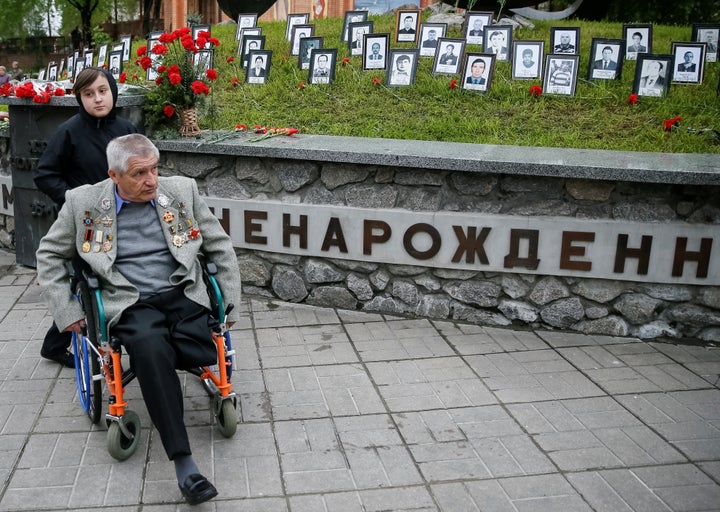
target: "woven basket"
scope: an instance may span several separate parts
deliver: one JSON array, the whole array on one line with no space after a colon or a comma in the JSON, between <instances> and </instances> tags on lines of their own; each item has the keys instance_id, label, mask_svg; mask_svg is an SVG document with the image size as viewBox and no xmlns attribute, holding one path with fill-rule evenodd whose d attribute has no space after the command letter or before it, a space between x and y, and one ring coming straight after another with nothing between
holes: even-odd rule
<instances>
[{"instance_id":1,"label":"woven basket","mask_svg":"<svg viewBox=\"0 0 720 512\"><path fill-rule=\"evenodd\" d=\"M202 134L198 124L198 112L196 107L190 107L188 108L179 109L180 127L179 133L182 137L194 137Z\"/></svg>"}]
</instances>

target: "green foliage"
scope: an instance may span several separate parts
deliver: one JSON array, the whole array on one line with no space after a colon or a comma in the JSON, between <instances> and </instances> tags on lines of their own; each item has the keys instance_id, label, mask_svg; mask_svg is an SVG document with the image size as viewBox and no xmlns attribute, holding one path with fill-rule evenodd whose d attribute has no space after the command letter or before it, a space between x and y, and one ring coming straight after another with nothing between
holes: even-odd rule
<instances>
[{"instance_id":1,"label":"green foliage","mask_svg":"<svg viewBox=\"0 0 720 512\"><path fill-rule=\"evenodd\" d=\"M619 38L622 32L622 23L563 21L551 25L581 26L580 73L575 97L544 95L538 98L530 96L528 89L541 81L512 80L510 62L497 62L490 90L485 95L449 86L453 79L459 80L459 75L432 74L432 59L421 57L414 86L386 88L384 71L363 71L360 57L350 57L346 43L340 41L342 19L315 19L316 35L324 36L324 48L339 48L335 79L331 85L306 85L308 70L299 70L297 57L290 55L290 44L285 39L285 22L261 23L266 40L265 48L273 51L270 75L266 85L245 84L245 71L239 68L234 24L212 27L212 34L223 42L216 50L214 65L221 77L214 83L209 101L216 106L216 115L201 117L201 127L230 130L237 124L298 128L302 134L315 134L536 146L683 153L720 153L720 147L715 140L697 132L704 129L720 130L720 102L717 95L719 72L717 63L707 63L703 84L697 85L672 85L667 99L642 97L637 105L628 105L635 71L635 61L625 62L620 81L590 81L586 79L592 37ZM669 53L671 41L689 41L691 27L655 25L653 33L653 50L659 53ZM549 46L550 23L537 22L535 29L523 28L516 30L515 39L541 39ZM375 33L394 33L394 16L371 16ZM664 132L664 120L681 115L680 129ZM447 37L463 37L459 29L449 29ZM406 43L392 43L390 47L413 47ZM471 44L466 51L477 52L481 49ZM235 57L235 62L227 63L228 57ZM376 77L382 84L373 84Z\"/></svg>"}]
</instances>

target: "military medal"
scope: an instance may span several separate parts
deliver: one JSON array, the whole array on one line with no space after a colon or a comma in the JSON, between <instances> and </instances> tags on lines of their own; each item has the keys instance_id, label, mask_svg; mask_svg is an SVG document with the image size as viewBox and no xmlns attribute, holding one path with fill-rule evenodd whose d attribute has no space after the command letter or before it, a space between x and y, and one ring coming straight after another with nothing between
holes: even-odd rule
<instances>
[{"instance_id":1,"label":"military medal","mask_svg":"<svg viewBox=\"0 0 720 512\"><path fill-rule=\"evenodd\" d=\"M163 215L163 220L167 223L172 223L175 217L175 215L171 212L168 210L166 210Z\"/></svg>"},{"instance_id":2,"label":"military medal","mask_svg":"<svg viewBox=\"0 0 720 512\"><path fill-rule=\"evenodd\" d=\"M82 251L83 253L87 253L90 252L91 247L89 242L87 241L85 241L82 245Z\"/></svg>"},{"instance_id":3,"label":"military medal","mask_svg":"<svg viewBox=\"0 0 720 512\"><path fill-rule=\"evenodd\" d=\"M101 208L104 210L108 210L111 208L112 204L111 200L108 198L103 198L101 202Z\"/></svg>"},{"instance_id":4,"label":"military medal","mask_svg":"<svg viewBox=\"0 0 720 512\"><path fill-rule=\"evenodd\" d=\"M179 235L175 235L173 238L173 244L178 248L182 246L184 242L183 237Z\"/></svg>"},{"instance_id":5,"label":"military medal","mask_svg":"<svg viewBox=\"0 0 720 512\"><path fill-rule=\"evenodd\" d=\"M103 241L102 248L103 252L108 252L111 250L112 246L110 242L109 241L105 241L104 243Z\"/></svg>"},{"instance_id":6,"label":"military medal","mask_svg":"<svg viewBox=\"0 0 720 512\"><path fill-rule=\"evenodd\" d=\"M197 240L198 239L200 234L200 230L196 228L192 228L190 231L190 233L188 235L189 238L193 240Z\"/></svg>"},{"instance_id":7,"label":"military medal","mask_svg":"<svg viewBox=\"0 0 720 512\"><path fill-rule=\"evenodd\" d=\"M164 208L168 206L169 205L169 201L168 197L163 194L159 194L157 198L157 201L160 206Z\"/></svg>"},{"instance_id":8,"label":"military medal","mask_svg":"<svg viewBox=\"0 0 720 512\"><path fill-rule=\"evenodd\" d=\"M105 215L100 221L103 225L105 227L111 227L113 223L113 219L107 215Z\"/></svg>"}]
</instances>

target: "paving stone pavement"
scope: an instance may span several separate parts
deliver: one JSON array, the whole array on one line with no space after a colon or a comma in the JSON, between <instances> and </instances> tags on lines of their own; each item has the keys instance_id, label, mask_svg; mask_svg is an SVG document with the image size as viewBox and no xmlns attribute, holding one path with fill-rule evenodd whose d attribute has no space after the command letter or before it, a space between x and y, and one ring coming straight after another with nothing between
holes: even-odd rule
<instances>
[{"instance_id":1,"label":"paving stone pavement","mask_svg":"<svg viewBox=\"0 0 720 512\"><path fill-rule=\"evenodd\" d=\"M245 314L231 332L237 360L232 382L239 397L237 435L227 440L213 426L207 396L194 376L181 373L186 398L186 419L196 460L220 491L217 499L193 508L184 503L156 433L152 428L136 383L128 386L129 406L140 415L143 427L138 452L122 463L107 453L105 425L92 426L78 404L74 372L39 358L40 343L51 322L39 291L34 270L14 265L14 254L0 253L0 511L44 510L161 512L191 509L216 512L545 511L720 511L720 351L717 347L548 331L513 330L298 305L249 296L239 306Z\"/></svg>"}]
</instances>

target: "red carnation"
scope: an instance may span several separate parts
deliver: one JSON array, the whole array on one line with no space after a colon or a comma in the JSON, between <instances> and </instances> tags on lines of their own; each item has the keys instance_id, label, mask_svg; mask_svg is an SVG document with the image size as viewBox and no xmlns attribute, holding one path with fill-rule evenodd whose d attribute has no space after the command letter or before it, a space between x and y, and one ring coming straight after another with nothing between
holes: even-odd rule
<instances>
[{"instance_id":1,"label":"red carnation","mask_svg":"<svg viewBox=\"0 0 720 512\"><path fill-rule=\"evenodd\" d=\"M178 65L172 65L166 69L168 74L173 74L175 73L180 74L180 69Z\"/></svg>"},{"instance_id":2,"label":"red carnation","mask_svg":"<svg viewBox=\"0 0 720 512\"><path fill-rule=\"evenodd\" d=\"M219 46L221 45L220 41L216 38L212 37L208 37L210 38L208 39L211 44L215 46Z\"/></svg>"},{"instance_id":3,"label":"red carnation","mask_svg":"<svg viewBox=\"0 0 720 512\"><path fill-rule=\"evenodd\" d=\"M173 117L175 113L175 108L171 105L166 105L163 110L164 115L169 118Z\"/></svg>"},{"instance_id":4,"label":"red carnation","mask_svg":"<svg viewBox=\"0 0 720 512\"><path fill-rule=\"evenodd\" d=\"M214 80L218 78L218 74L216 70L211 68L211 69L206 70L206 75L209 80Z\"/></svg>"},{"instance_id":5,"label":"red carnation","mask_svg":"<svg viewBox=\"0 0 720 512\"><path fill-rule=\"evenodd\" d=\"M227 63L232 63L234 62L235 58L231 56L226 59Z\"/></svg>"},{"instance_id":6,"label":"red carnation","mask_svg":"<svg viewBox=\"0 0 720 512\"><path fill-rule=\"evenodd\" d=\"M378 77L374 77L373 80L373 84L376 85L380 84L381 82L381 81Z\"/></svg>"},{"instance_id":7,"label":"red carnation","mask_svg":"<svg viewBox=\"0 0 720 512\"><path fill-rule=\"evenodd\" d=\"M158 39L160 43L171 43L174 39L172 35L167 33L164 33L160 35Z\"/></svg>"},{"instance_id":8,"label":"red carnation","mask_svg":"<svg viewBox=\"0 0 720 512\"><path fill-rule=\"evenodd\" d=\"M38 103L47 103L50 101L50 97L51 97L49 93L45 91L42 91L34 96L33 97L33 102Z\"/></svg>"},{"instance_id":9,"label":"red carnation","mask_svg":"<svg viewBox=\"0 0 720 512\"><path fill-rule=\"evenodd\" d=\"M302 80L299 84L299 89L303 89L305 85L305 82L303 81Z\"/></svg>"},{"instance_id":10,"label":"red carnation","mask_svg":"<svg viewBox=\"0 0 720 512\"><path fill-rule=\"evenodd\" d=\"M203 30L199 30L197 36L198 34L198 38L201 38L206 39L210 38L210 32L208 31Z\"/></svg>"},{"instance_id":11,"label":"red carnation","mask_svg":"<svg viewBox=\"0 0 720 512\"><path fill-rule=\"evenodd\" d=\"M664 121L664 130L667 131L671 131L673 127L677 127L682 118L681 116L676 116L676 117Z\"/></svg>"},{"instance_id":12,"label":"red carnation","mask_svg":"<svg viewBox=\"0 0 720 512\"><path fill-rule=\"evenodd\" d=\"M182 79L181 75L178 73L169 73L168 75L168 79L171 85L177 85L181 83Z\"/></svg>"},{"instance_id":13,"label":"red carnation","mask_svg":"<svg viewBox=\"0 0 720 512\"><path fill-rule=\"evenodd\" d=\"M344 57L342 60L342 66L345 66L350 63L350 59L348 57Z\"/></svg>"},{"instance_id":14,"label":"red carnation","mask_svg":"<svg viewBox=\"0 0 720 512\"><path fill-rule=\"evenodd\" d=\"M122 72L119 76L119 81L122 85L123 84L126 82L126 78L127 78L126 72Z\"/></svg>"},{"instance_id":15,"label":"red carnation","mask_svg":"<svg viewBox=\"0 0 720 512\"><path fill-rule=\"evenodd\" d=\"M157 71L158 73L162 73L166 71L166 67L164 65L160 65L159 67L158 65Z\"/></svg>"},{"instance_id":16,"label":"red carnation","mask_svg":"<svg viewBox=\"0 0 720 512\"><path fill-rule=\"evenodd\" d=\"M139 46L137 50L137 56L140 57L146 54L147 52L147 46Z\"/></svg>"},{"instance_id":17,"label":"red carnation","mask_svg":"<svg viewBox=\"0 0 720 512\"><path fill-rule=\"evenodd\" d=\"M142 56L140 64L143 70L148 70L152 65L152 60L151 58L147 56Z\"/></svg>"},{"instance_id":18,"label":"red carnation","mask_svg":"<svg viewBox=\"0 0 720 512\"><path fill-rule=\"evenodd\" d=\"M158 76L155 81L155 84L158 86L162 84L164 79L163 78L162 74L161 76Z\"/></svg>"},{"instance_id":19,"label":"red carnation","mask_svg":"<svg viewBox=\"0 0 720 512\"><path fill-rule=\"evenodd\" d=\"M60 97L65 95L65 90L62 88L57 88L53 91L53 95L56 96Z\"/></svg>"},{"instance_id":20,"label":"red carnation","mask_svg":"<svg viewBox=\"0 0 720 512\"><path fill-rule=\"evenodd\" d=\"M632 95L631 93L627 100L628 104L633 105L639 102L639 98L637 94L633 93Z\"/></svg>"},{"instance_id":21,"label":"red carnation","mask_svg":"<svg viewBox=\"0 0 720 512\"><path fill-rule=\"evenodd\" d=\"M449 84L449 88L452 89L456 88L457 84L457 80L455 79L453 79Z\"/></svg>"},{"instance_id":22,"label":"red carnation","mask_svg":"<svg viewBox=\"0 0 720 512\"><path fill-rule=\"evenodd\" d=\"M536 97L540 97L542 93L542 87L541 87L537 85L534 85L529 88L529 94Z\"/></svg>"},{"instance_id":23,"label":"red carnation","mask_svg":"<svg viewBox=\"0 0 720 512\"><path fill-rule=\"evenodd\" d=\"M163 55L167 54L168 50L167 46L166 46L162 44L155 44L152 49L152 53L158 55Z\"/></svg>"},{"instance_id":24,"label":"red carnation","mask_svg":"<svg viewBox=\"0 0 720 512\"><path fill-rule=\"evenodd\" d=\"M204 82L197 80L191 84L191 88L193 92L197 95L203 94L207 96L209 93L209 88Z\"/></svg>"},{"instance_id":25,"label":"red carnation","mask_svg":"<svg viewBox=\"0 0 720 512\"><path fill-rule=\"evenodd\" d=\"M237 86L239 82L239 79L236 77L232 77L230 81L232 86Z\"/></svg>"}]
</instances>

